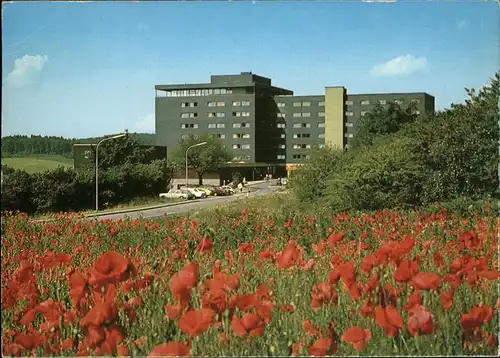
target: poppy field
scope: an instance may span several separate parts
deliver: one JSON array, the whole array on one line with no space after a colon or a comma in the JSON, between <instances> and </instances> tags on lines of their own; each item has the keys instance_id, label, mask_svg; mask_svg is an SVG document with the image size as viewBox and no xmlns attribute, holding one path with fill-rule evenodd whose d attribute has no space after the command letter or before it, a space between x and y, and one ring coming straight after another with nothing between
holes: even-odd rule
<instances>
[{"instance_id":1,"label":"poppy field","mask_svg":"<svg viewBox=\"0 0 500 358\"><path fill-rule=\"evenodd\" d=\"M382 211L368 215L308 215L282 211L270 212L257 208L229 211L215 219L168 217L157 220L85 221L76 216L60 215L52 222L31 224L23 214L4 216L2 226L2 354L9 356L89 356L93 355L148 356L377 355L497 355L499 314L498 221L492 217L461 218L445 212L431 214L409 211Z\"/></svg>"}]
</instances>

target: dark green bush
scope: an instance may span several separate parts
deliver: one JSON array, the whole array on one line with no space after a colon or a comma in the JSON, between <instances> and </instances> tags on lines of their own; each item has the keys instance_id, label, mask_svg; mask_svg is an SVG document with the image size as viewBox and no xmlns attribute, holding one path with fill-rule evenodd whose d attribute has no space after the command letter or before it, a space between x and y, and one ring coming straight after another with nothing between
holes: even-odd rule
<instances>
[{"instance_id":1,"label":"dark green bush","mask_svg":"<svg viewBox=\"0 0 500 358\"><path fill-rule=\"evenodd\" d=\"M71 169L58 168L44 173L31 174L21 171L17 171L5 177L2 189L2 210L19 210L29 214L66 211L74 211L93 208L95 204L95 170L90 168L79 171ZM164 160L156 160L149 164L127 164L111 168L107 170L99 170L99 197L100 207L114 205L132 200L137 197L155 197L167 188L170 182L170 169Z\"/></svg>"},{"instance_id":2,"label":"dark green bush","mask_svg":"<svg viewBox=\"0 0 500 358\"><path fill-rule=\"evenodd\" d=\"M287 185L300 201L311 202L323 200L326 194L328 181L334 174L342 171L342 166L349 161L350 154L337 149L329 148L323 148L312 153L311 160L306 164L291 172L289 180Z\"/></svg>"},{"instance_id":3,"label":"dark green bush","mask_svg":"<svg viewBox=\"0 0 500 358\"><path fill-rule=\"evenodd\" d=\"M341 210L377 210L385 208L401 208L418 206L421 202L420 198L421 188L426 172L418 153L414 152L411 138L404 136L396 136L388 138L380 138L370 147L358 152L341 170L332 174L328 182L328 201L332 207Z\"/></svg>"}]
</instances>

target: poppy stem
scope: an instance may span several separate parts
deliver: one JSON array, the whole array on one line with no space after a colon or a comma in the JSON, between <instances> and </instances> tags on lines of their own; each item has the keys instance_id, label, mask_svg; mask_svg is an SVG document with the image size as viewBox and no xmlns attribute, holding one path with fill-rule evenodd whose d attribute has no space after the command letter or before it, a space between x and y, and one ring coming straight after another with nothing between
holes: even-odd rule
<instances>
[{"instance_id":1,"label":"poppy stem","mask_svg":"<svg viewBox=\"0 0 500 358\"><path fill-rule=\"evenodd\" d=\"M420 349L419 338L420 338L418 334L416 335L415 335L414 339L417 350L417 355L421 355L420 353Z\"/></svg>"},{"instance_id":2,"label":"poppy stem","mask_svg":"<svg viewBox=\"0 0 500 358\"><path fill-rule=\"evenodd\" d=\"M403 343L407 351L407 354L410 354L411 353L406 341L403 335L401 334L400 336L401 340Z\"/></svg>"}]
</instances>

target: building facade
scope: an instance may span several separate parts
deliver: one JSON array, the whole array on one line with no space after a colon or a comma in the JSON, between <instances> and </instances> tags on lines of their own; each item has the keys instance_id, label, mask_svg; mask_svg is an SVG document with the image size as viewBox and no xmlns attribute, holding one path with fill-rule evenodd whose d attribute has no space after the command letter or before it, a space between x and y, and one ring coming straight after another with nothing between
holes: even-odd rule
<instances>
[{"instance_id":1,"label":"building facade","mask_svg":"<svg viewBox=\"0 0 500 358\"><path fill-rule=\"evenodd\" d=\"M249 168L261 176L262 170L282 176L287 165L291 168L307 161L313 150L327 145L342 148L347 147L356 130L362 117L378 103L386 105L393 101L405 106L412 101L416 104L417 110L420 114L434 111L434 97L425 93L348 94L345 87L325 87L325 94L308 96L294 96L293 91L271 85L271 79L243 71L240 75L213 75L209 83L166 85L155 85L156 93L155 109L156 121L156 144L168 147L170 151L175 150L180 140L192 134L197 135L209 133L219 137L227 148L233 151L234 157L227 168Z\"/></svg>"}]
</instances>

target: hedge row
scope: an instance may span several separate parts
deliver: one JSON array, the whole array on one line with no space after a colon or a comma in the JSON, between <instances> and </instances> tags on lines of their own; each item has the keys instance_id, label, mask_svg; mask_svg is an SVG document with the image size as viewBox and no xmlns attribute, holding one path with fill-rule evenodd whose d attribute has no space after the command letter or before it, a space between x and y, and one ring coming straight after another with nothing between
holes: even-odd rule
<instances>
[{"instance_id":1,"label":"hedge row","mask_svg":"<svg viewBox=\"0 0 500 358\"><path fill-rule=\"evenodd\" d=\"M95 207L95 171L91 168L79 170L60 168L42 173L30 174L21 170L16 170L4 176L2 187L2 210L13 211L18 210L29 214L38 213L79 211ZM126 202L138 197L156 197L158 193L166 191L171 179L170 170L165 160L158 160L148 164L126 164L105 170L99 170L99 198L100 208Z\"/></svg>"}]
</instances>

